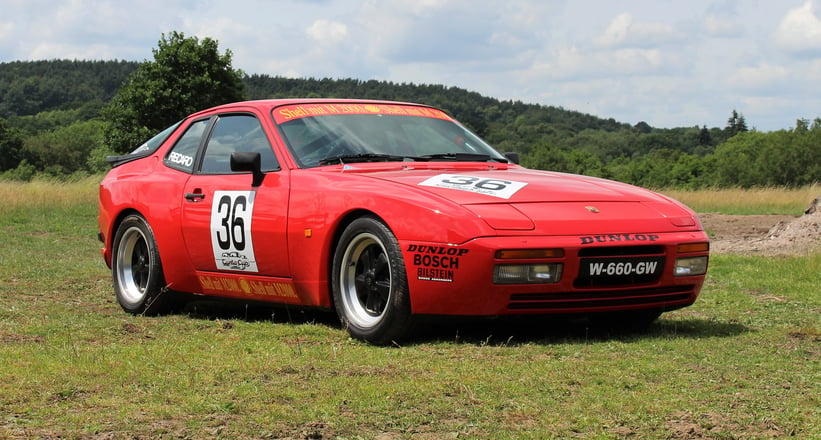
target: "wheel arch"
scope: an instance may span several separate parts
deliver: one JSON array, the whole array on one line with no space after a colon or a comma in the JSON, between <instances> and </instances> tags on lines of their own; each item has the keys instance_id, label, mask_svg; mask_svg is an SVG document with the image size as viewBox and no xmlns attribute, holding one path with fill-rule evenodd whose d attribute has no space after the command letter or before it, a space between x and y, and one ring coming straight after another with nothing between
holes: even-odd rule
<instances>
[{"instance_id":1,"label":"wheel arch","mask_svg":"<svg viewBox=\"0 0 821 440\"><path fill-rule=\"evenodd\" d=\"M118 212L111 222L107 226L107 231L101 231L103 235L105 250L107 250L105 257L107 266L110 268L113 261L113 251L114 242L116 238L116 234L120 226L126 217L133 214L139 215L144 218L146 217L137 210L133 208L125 208Z\"/></svg>"},{"instance_id":2,"label":"wheel arch","mask_svg":"<svg viewBox=\"0 0 821 440\"><path fill-rule=\"evenodd\" d=\"M342 216L333 228L328 245L325 258L323 271L328 282L323 295L329 302L331 309L335 307L332 290L333 286L332 274L333 270L333 262L335 253L342 235L347 227L354 221L359 218L367 216L373 217L381 222L393 233L392 229L386 220L371 210L359 208L351 211Z\"/></svg>"},{"instance_id":3,"label":"wheel arch","mask_svg":"<svg viewBox=\"0 0 821 440\"><path fill-rule=\"evenodd\" d=\"M112 228L109 232L112 242L116 233L116 232L125 218L131 215L137 215L145 219L145 215L144 215L138 210L134 208L126 208L119 212L112 223ZM148 222L147 218L145 222Z\"/></svg>"},{"instance_id":4,"label":"wheel arch","mask_svg":"<svg viewBox=\"0 0 821 440\"><path fill-rule=\"evenodd\" d=\"M118 230L126 218L132 215L140 216L152 231L155 236L157 249L162 265L163 276L167 283L167 287L176 291L193 293L197 291L199 284L189 260L184 246L175 247L172 243L168 243L169 234L173 234L175 230L166 228L163 224L153 224L154 216L147 215L141 210L132 206L128 206L119 211L111 223L110 241L107 245L111 259L114 259L114 242Z\"/></svg>"}]
</instances>

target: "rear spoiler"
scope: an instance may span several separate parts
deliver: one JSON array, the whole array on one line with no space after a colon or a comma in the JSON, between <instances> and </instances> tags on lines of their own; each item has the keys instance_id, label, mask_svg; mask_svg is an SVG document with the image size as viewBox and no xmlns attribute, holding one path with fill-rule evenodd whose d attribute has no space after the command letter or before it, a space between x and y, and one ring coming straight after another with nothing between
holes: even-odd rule
<instances>
[{"instance_id":1,"label":"rear spoiler","mask_svg":"<svg viewBox=\"0 0 821 440\"><path fill-rule=\"evenodd\" d=\"M113 169L114 168L123 164L146 157L150 155L150 152L147 151L143 153L134 154L118 155L114 155L106 156L105 161L111 165Z\"/></svg>"}]
</instances>

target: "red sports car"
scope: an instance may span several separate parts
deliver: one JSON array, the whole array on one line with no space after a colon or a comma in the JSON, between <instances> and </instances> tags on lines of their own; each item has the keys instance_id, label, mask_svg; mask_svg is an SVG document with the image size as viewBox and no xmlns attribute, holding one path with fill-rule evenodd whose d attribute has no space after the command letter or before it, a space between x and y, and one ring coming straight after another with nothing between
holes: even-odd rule
<instances>
[{"instance_id":1,"label":"red sports car","mask_svg":"<svg viewBox=\"0 0 821 440\"><path fill-rule=\"evenodd\" d=\"M514 154L500 154L442 110L422 105L384 101L295 99L240 102L200 111L163 131L128 155L108 158L114 167L101 183L99 198L99 236L105 261L112 271L116 299L125 311L135 314L166 312L176 291L335 310L352 336L376 344L388 344L405 336L419 315L498 316L516 314L604 314L649 323L664 312L693 304L701 288L708 266L709 240L694 212L674 200L640 188L602 179L522 168Z\"/></svg>"}]
</instances>

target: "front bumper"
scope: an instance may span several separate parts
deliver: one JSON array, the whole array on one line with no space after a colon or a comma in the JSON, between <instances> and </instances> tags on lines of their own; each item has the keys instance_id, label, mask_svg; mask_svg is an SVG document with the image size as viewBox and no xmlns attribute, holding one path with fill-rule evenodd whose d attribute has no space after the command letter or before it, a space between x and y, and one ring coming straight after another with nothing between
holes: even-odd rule
<instances>
[{"instance_id":1,"label":"front bumper","mask_svg":"<svg viewBox=\"0 0 821 440\"><path fill-rule=\"evenodd\" d=\"M575 236L543 237L491 237L475 239L460 245L401 241L408 278L412 310L416 314L486 316L521 314L589 313L646 309L672 310L690 305L696 300L704 281L705 274L677 276L675 266L678 258L708 257L707 250L681 253L681 244L710 242L702 230L687 232L647 234L625 234L590 238ZM493 280L494 266L507 263L524 264L562 264L562 274L558 282L535 284L497 284ZM516 260L499 260L497 250L562 249L562 257ZM642 264L660 264L658 270L648 277ZM591 276L590 270L600 262L601 276ZM642 268L625 275L621 267ZM613 269L613 276L607 276L608 261Z\"/></svg>"}]
</instances>

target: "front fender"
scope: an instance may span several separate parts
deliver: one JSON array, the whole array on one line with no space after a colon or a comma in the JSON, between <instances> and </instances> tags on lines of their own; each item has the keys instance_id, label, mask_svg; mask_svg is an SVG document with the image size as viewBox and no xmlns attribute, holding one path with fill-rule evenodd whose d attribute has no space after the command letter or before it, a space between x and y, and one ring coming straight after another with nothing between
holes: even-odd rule
<instances>
[{"instance_id":1,"label":"front fender","mask_svg":"<svg viewBox=\"0 0 821 440\"><path fill-rule=\"evenodd\" d=\"M352 216L369 213L383 220L399 241L411 240L436 243L459 244L478 237L495 235L495 231L479 217L457 204L446 199L407 185L375 180L359 175L304 171L292 173L292 188L300 188L291 194L289 209L288 246L292 262L293 280L302 298L311 298L309 305L331 307L328 285L330 274L330 263L335 247L336 239Z\"/></svg>"}]
</instances>

